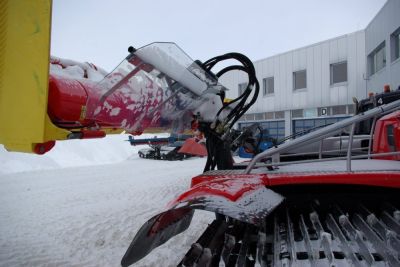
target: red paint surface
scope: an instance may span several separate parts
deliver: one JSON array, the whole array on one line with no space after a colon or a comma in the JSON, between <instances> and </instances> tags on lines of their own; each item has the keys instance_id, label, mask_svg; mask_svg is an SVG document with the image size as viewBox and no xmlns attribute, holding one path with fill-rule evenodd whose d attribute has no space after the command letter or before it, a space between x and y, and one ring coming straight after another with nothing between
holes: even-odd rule
<instances>
[{"instance_id":1,"label":"red paint surface","mask_svg":"<svg viewBox=\"0 0 400 267\"><path fill-rule=\"evenodd\" d=\"M233 202L237 200L247 193L264 186L265 182L262 175L243 175L221 176L197 176L192 179L192 186L189 190L182 194L168 205L170 208L178 203L191 200L191 199L203 196L218 196L223 197Z\"/></svg>"},{"instance_id":2,"label":"red paint surface","mask_svg":"<svg viewBox=\"0 0 400 267\"><path fill-rule=\"evenodd\" d=\"M387 115L379 119L376 123L374 135L373 148L373 153L383 153L400 151L400 110ZM400 160L400 155L394 155L392 156L374 157L374 159L399 160ZM391 145L389 144L388 133L388 127L392 127L393 131L393 144Z\"/></svg>"},{"instance_id":3,"label":"red paint surface","mask_svg":"<svg viewBox=\"0 0 400 267\"><path fill-rule=\"evenodd\" d=\"M42 155L49 151L54 147L55 143L55 141L51 140L52 141L47 141L49 142L35 144L34 148L33 150L35 154Z\"/></svg>"},{"instance_id":4,"label":"red paint surface","mask_svg":"<svg viewBox=\"0 0 400 267\"><path fill-rule=\"evenodd\" d=\"M151 95L139 95L137 99L133 99L118 90L107 96L105 104L101 100L100 90L98 83L91 82L90 80L68 78L54 75L50 75L49 85L48 108L48 113L54 124L62 128L70 128L96 125L101 127L114 128L126 128L123 122L127 120L132 128L134 122L138 122L142 130L148 127L162 127L170 122L160 121L160 111L156 111L149 116L145 116L151 109L156 107L163 99L162 90L158 88L154 88L149 85L154 91ZM97 107L100 110L94 115L93 113ZM130 108L132 104L136 108ZM119 112L114 112L116 108ZM135 133L140 132L138 129Z\"/></svg>"},{"instance_id":5,"label":"red paint surface","mask_svg":"<svg viewBox=\"0 0 400 267\"><path fill-rule=\"evenodd\" d=\"M187 201L191 199L203 196L220 196L234 202L245 194L262 186L266 186L272 190L274 186L291 185L353 185L376 186L392 188L400 188L400 172L390 171L386 172L353 172L349 173L345 172L298 173L266 174L234 174L222 176L218 175L200 175L192 179L192 187L169 204L168 206L172 207L180 202Z\"/></svg>"},{"instance_id":6,"label":"red paint surface","mask_svg":"<svg viewBox=\"0 0 400 267\"><path fill-rule=\"evenodd\" d=\"M106 133L104 131L88 130L82 130L81 133L81 139L87 139L98 138L102 138L106 136Z\"/></svg>"},{"instance_id":7,"label":"red paint surface","mask_svg":"<svg viewBox=\"0 0 400 267\"><path fill-rule=\"evenodd\" d=\"M55 121L62 122L83 122L83 119L81 117L82 107L86 106L87 97L87 93L85 87L80 83L76 80L70 79L60 78L50 75L49 84L48 109L48 113L51 119Z\"/></svg>"},{"instance_id":8,"label":"red paint surface","mask_svg":"<svg viewBox=\"0 0 400 267\"><path fill-rule=\"evenodd\" d=\"M171 222L174 222L179 220L184 216L191 212L191 209L176 209L174 210L170 210L166 212L159 214L157 219L154 223L149 231L149 236L153 236L159 232L163 229L171 225Z\"/></svg>"},{"instance_id":9,"label":"red paint surface","mask_svg":"<svg viewBox=\"0 0 400 267\"><path fill-rule=\"evenodd\" d=\"M180 153L184 153L192 155L201 156L207 156L207 151L204 144L199 144L197 138L193 137L194 138L189 138L185 141L183 145L178 152Z\"/></svg>"},{"instance_id":10,"label":"red paint surface","mask_svg":"<svg viewBox=\"0 0 400 267\"><path fill-rule=\"evenodd\" d=\"M326 172L320 173L282 174L270 174L266 175L269 183L268 186L272 188L279 185L290 185L313 184L355 185L376 186L398 188L400 188L400 172L353 172L349 173L345 172L332 173Z\"/></svg>"}]
</instances>

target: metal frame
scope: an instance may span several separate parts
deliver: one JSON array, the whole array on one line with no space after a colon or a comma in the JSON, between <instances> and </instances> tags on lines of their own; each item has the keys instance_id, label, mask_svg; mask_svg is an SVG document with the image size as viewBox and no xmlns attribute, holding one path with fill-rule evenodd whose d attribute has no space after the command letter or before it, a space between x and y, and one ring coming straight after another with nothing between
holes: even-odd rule
<instances>
[{"instance_id":1,"label":"metal frame","mask_svg":"<svg viewBox=\"0 0 400 267\"><path fill-rule=\"evenodd\" d=\"M400 152L383 153L371 155L371 147L369 144L368 155L354 156L351 155L355 124L362 121L372 118L374 118L374 126L378 117L394 111L400 109L400 99L391 103L380 106L365 112L343 120L310 133L293 140L290 140L274 148L269 149L255 156L246 168L245 173L249 174L251 171L261 159L267 158L271 158L281 153L319 141L323 141L326 137L331 137L341 132L345 128L351 126L351 131L349 137L349 142L346 157L323 159L311 160L312 162L319 161L325 161L341 159L346 159L347 172L351 172L351 159L360 158L369 158L378 156L393 155L400 154ZM268 165L274 166L279 165L309 162L311 161L302 161L294 162L296 161L288 163L273 163ZM372 126L371 131L371 137L374 130Z\"/></svg>"}]
</instances>

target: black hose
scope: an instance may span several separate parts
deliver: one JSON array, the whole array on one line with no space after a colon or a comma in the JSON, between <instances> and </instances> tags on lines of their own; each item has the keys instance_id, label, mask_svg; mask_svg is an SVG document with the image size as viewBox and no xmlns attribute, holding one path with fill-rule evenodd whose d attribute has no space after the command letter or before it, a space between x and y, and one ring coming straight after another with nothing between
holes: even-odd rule
<instances>
[{"instance_id":1,"label":"black hose","mask_svg":"<svg viewBox=\"0 0 400 267\"><path fill-rule=\"evenodd\" d=\"M223 128L217 131L218 125L213 129L211 129L210 124L204 126L202 132L204 132L206 139L206 146L208 154L204 172L215 169L216 166L219 169L229 169L233 167L233 160L231 154L231 145L229 140L223 140L222 136L226 130L230 130L233 126L240 118L255 102L258 96L260 87L256 75L255 69L253 64L249 58L239 53L229 53L212 58L203 63L202 66L205 71L210 72L213 67L220 62L232 59L238 61L242 65L234 65L226 67L219 71L215 76L218 78L230 71L237 70L245 72L248 77L248 82L247 86L241 95L240 95L227 104L223 104L216 116L219 117L222 111L226 110L235 103L237 104L232 108L224 119L224 123ZM220 96L222 101L224 94L221 92ZM252 93L254 93L249 102L248 99ZM217 124L223 122L217 121Z\"/></svg>"}]
</instances>

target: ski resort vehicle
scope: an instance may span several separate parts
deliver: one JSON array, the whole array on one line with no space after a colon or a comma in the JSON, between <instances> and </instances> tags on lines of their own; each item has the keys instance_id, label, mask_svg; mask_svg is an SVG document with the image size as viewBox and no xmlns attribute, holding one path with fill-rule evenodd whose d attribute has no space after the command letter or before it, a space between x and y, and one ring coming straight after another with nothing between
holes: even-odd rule
<instances>
[{"instance_id":1,"label":"ski resort vehicle","mask_svg":"<svg viewBox=\"0 0 400 267\"><path fill-rule=\"evenodd\" d=\"M50 19L51 2L43 1L26 2L10 1L6 7L7 16L6 31L15 34L10 38L5 38L4 51L19 51L2 58L8 68L1 68L0 129L0 141L9 150L44 153L54 145L54 140L100 137L110 132L126 131L137 135L145 131L180 133L195 126L206 136L207 161L202 173L192 179L190 188L171 201L163 211L149 219L137 232L121 261L122 266L128 266L141 260L154 249L188 228L195 210L199 209L215 213L216 218L185 254L178 266L400 266L400 123L400 100L378 103L373 101L370 108L362 109L354 116L277 145L256 154L250 162L234 164L231 154L232 150L244 145L247 135L232 129L236 122L256 101L260 89L253 64L247 57L238 53L228 53L203 62L193 60L174 43L154 43L138 49L129 48L129 54L114 71L101 79L97 79L102 72L94 65L76 63L49 57ZM238 97L228 103L224 102L226 89L218 81L219 77L232 70L241 71L248 77L247 86ZM347 132L345 152L333 156L323 152L327 142L343 132ZM297 155L318 144L317 158L307 159ZM368 146L357 147L355 134L367 134ZM216 64L232 59L239 62L213 73ZM283 156L290 152L295 157L290 160L283 160ZM34 28L30 21L22 18L36 17ZM54 65L49 77L48 62ZM21 57L30 59L20 64ZM32 28L41 30L32 35Z\"/></svg>"},{"instance_id":2,"label":"ski resort vehicle","mask_svg":"<svg viewBox=\"0 0 400 267\"><path fill-rule=\"evenodd\" d=\"M188 226L194 209L204 209L218 213L217 219L211 224L178 265L183 266L213 266L223 262L228 266L278 266L287 264L300 265L365 265L382 264L392 266L398 265L398 211L399 201L396 196L399 186L399 162L376 160L378 155L394 156L393 150L371 150L371 146L363 146L365 154L353 149L355 125L360 122L373 120L378 121L372 131L380 132L383 128L379 126L391 121L393 129L398 129L398 111L400 101L359 114L354 117L303 136L261 153L243 170L211 170L193 179L191 189L180 196L170 205L168 210L152 218L141 228L124 257L122 264L129 265L148 253L151 249L165 242L168 238L185 230ZM341 157L324 159L322 154L319 161L273 162L282 153L315 143L323 144L323 140L344 131L349 126L353 127L347 139L347 152ZM385 144L392 137L368 134L361 140L369 139L374 144ZM272 163L266 164L261 159L271 158ZM391 114L376 120L385 113ZM373 223L369 218L376 218ZM353 198L359 199L355 204ZM394 236L388 239L387 234Z\"/></svg>"},{"instance_id":3,"label":"ski resort vehicle","mask_svg":"<svg viewBox=\"0 0 400 267\"><path fill-rule=\"evenodd\" d=\"M144 138L136 139L132 136L129 136L129 141L132 146L139 145L147 144L150 148L144 148L139 150L138 153L139 157L144 158L150 159L169 160L182 160L189 157L194 156L206 156L207 152L204 146L200 144L198 138L192 135L185 134L181 135L176 134L172 134L168 137L162 137Z\"/></svg>"},{"instance_id":4,"label":"ski resort vehicle","mask_svg":"<svg viewBox=\"0 0 400 267\"><path fill-rule=\"evenodd\" d=\"M181 147L183 143L183 140L179 140L179 137L176 141L173 136L169 137L161 138L158 137L141 139L134 139L130 134L129 141L133 146L137 145L146 144L150 147L148 148L143 148L138 151L139 157L149 159L154 159L177 160L182 160L187 156L182 153L177 152ZM190 138L189 137L185 138L184 139Z\"/></svg>"},{"instance_id":5,"label":"ski resort vehicle","mask_svg":"<svg viewBox=\"0 0 400 267\"><path fill-rule=\"evenodd\" d=\"M247 169L209 171L192 179L192 185L190 189L175 199L164 212L151 218L138 232L122 261L122 266L127 266L144 256L153 248L165 242L171 237L183 231L188 227L194 208L217 212L217 218L190 249L178 266L218 266L222 263L228 266L399 266L399 207L400 201L398 197L400 182L399 164L398 160L400 144L397 140L400 136L400 99L390 104L384 105L283 144L259 154L248 165L241 165ZM350 141L347 154L343 157L287 162L264 163L262 159L269 158L273 159L282 152L329 137L349 126L374 117L377 125L373 130L373 145L365 155L354 155ZM266 167L273 167L272 171Z\"/></svg>"},{"instance_id":6,"label":"ski resort vehicle","mask_svg":"<svg viewBox=\"0 0 400 267\"><path fill-rule=\"evenodd\" d=\"M188 228L195 209L207 210L216 213L216 220L210 225L189 250L178 266L292 266L363 266L376 265L399 266L399 213L400 163L396 160L399 154L396 140L400 137L399 100L373 108L349 118L280 144L257 154L249 163L234 164L231 155L232 148L242 146L246 140L245 136L231 129L235 122L255 101L259 88L252 63L243 55L232 53L211 59L203 63L192 60L172 43L155 43L143 48L132 50L126 61L132 65L118 83L119 87L111 84L104 94L109 97L132 79L145 80L135 76L142 64L149 64L154 74L147 76L162 86L162 79L174 82L166 83L166 90L177 90L169 94L174 100L166 118L176 125L173 118L179 119L181 125L192 125L174 113L188 113L187 119L195 115L200 130L205 134L208 156L204 173L192 179L191 188L170 202L166 210L148 220L138 231L121 262L123 266L129 266L147 255L153 249ZM243 70L249 77L249 84L243 94L226 105L222 101L225 89L217 82L219 76L232 69ZM323 152L325 141L347 131L346 153L327 157ZM318 158L287 161L280 160L285 153L306 147L316 143L320 146ZM368 136L368 146L355 150L355 128L358 123L372 120L372 126ZM234 57L244 66L227 67L214 75L210 69L220 61ZM187 100L183 109L179 109L182 98ZM216 108L217 100L221 105ZM155 107L156 111L164 107Z\"/></svg>"},{"instance_id":7,"label":"ski resort vehicle","mask_svg":"<svg viewBox=\"0 0 400 267\"><path fill-rule=\"evenodd\" d=\"M150 148L139 149L138 153L139 157L148 159L165 160L182 160L190 157L190 155L186 155L178 152L179 148L180 147L166 146L150 146Z\"/></svg>"}]
</instances>

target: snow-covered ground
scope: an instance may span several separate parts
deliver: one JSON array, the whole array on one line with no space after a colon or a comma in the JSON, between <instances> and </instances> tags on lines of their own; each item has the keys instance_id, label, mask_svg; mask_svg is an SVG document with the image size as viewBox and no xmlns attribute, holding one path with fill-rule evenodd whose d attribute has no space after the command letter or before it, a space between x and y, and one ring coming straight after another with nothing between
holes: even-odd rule
<instances>
[{"instance_id":1,"label":"snow-covered ground","mask_svg":"<svg viewBox=\"0 0 400 267\"><path fill-rule=\"evenodd\" d=\"M157 161L142 159L137 156L137 150L142 147L133 147L128 144L126 135L117 135L95 140L58 142L53 150L42 156L7 152L0 145L0 266L119 266L122 257L137 231L145 221L162 210L168 202L189 187L191 177L200 173L205 163L205 158L193 158L183 161ZM213 217L212 213L196 211L192 224L188 230L172 239L133 266L175 266Z\"/></svg>"}]
</instances>

